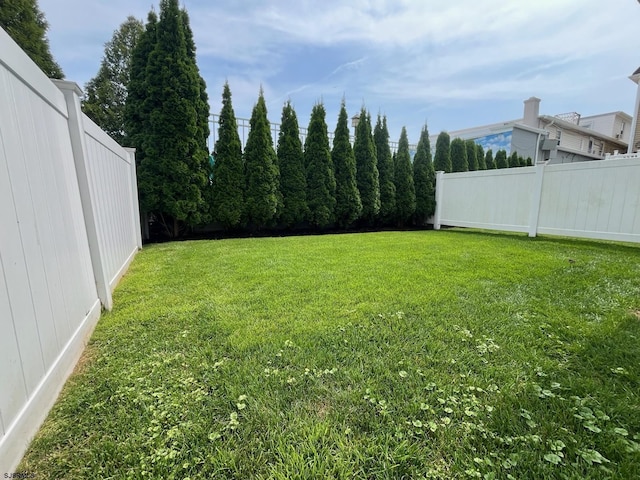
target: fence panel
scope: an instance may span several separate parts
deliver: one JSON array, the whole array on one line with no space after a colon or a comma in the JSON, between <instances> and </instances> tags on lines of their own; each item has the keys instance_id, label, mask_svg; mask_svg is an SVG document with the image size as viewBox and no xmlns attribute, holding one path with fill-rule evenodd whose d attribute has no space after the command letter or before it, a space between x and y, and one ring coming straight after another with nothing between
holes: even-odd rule
<instances>
[{"instance_id":1,"label":"fence panel","mask_svg":"<svg viewBox=\"0 0 640 480\"><path fill-rule=\"evenodd\" d=\"M100 302L97 286L100 267L108 273L108 287L113 287L140 244L136 185L133 153L119 147L94 125L82 118L76 84L74 96L49 80L0 27L0 473L13 471L75 365L100 315ZM90 231L96 239L100 234L100 242L90 239ZM86 218L99 220L88 225Z\"/></svg>"},{"instance_id":2,"label":"fence panel","mask_svg":"<svg viewBox=\"0 0 640 480\"><path fill-rule=\"evenodd\" d=\"M640 241L640 158L621 158L595 162L546 166L545 170L538 228L538 233L627 241Z\"/></svg>"},{"instance_id":3,"label":"fence panel","mask_svg":"<svg viewBox=\"0 0 640 480\"><path fill-rule=\"evenodd\" d=\"M96 212L97 231L109 287L113 289L140 247L140 230L134 219L138 211L137 200L132 194L132 184L136 181L131 172L135 172L135 159L85 115L83 115L87 153L87 166L92 203Z\"/></svg>"},{"instance_id":4,"label":"fence panel","mask_svg":"<svg viewBox=\"0 0 640 480\"><path fill-rule=\"evenodd\" d=\"M436 187L437 203L433 226L439 229L441 225L471 227L520 232L528 232L531 237L540 234L558 235L622 241L640 242L640 158L624 156L609 156L606 160L600 161L461 173L438 173Z\"/></svg>"},{"instance_id":5,"label":"fence panel","mask_svg":"<svg viewBox=\"0 0 640 480\"><path fill-rule=\"evenodd\" d=\"M438 176L439 181L437 205L438 208L436 222L443 225L482 228L493 228L507 231L528 232L529 217L535 184L536 174L535 166L515 169L507 169L452 173Z\"/></svg>"}]
</instances>

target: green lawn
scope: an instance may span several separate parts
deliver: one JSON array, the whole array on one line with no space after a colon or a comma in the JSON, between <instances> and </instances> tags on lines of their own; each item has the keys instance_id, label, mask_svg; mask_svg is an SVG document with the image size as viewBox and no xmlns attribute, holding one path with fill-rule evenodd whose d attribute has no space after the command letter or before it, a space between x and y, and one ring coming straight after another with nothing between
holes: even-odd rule
<instances>
[{"instance_id":1,"label":"green lawn","mask_svg":"<svg viewBox=\"0 0 640 480\"><path fill-rule=\"evenodd\" d=\"M20 471L36 473L38 478L271 478L275 479L374 478L640 478L640 246L467 231L425 231L186 242L148 246L139 254L114 294L115 309L102 316L82 361L21 464Z\"/></svg>"}]
</instances>

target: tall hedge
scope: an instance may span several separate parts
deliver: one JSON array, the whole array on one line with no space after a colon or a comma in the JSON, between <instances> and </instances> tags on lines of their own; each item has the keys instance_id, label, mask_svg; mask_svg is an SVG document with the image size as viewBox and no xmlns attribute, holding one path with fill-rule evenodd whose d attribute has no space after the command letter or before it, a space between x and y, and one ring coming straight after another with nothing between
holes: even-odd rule
<instances>
[{"instance_id":1,"label":"tall hedge","mask_svg":"<svg viewBox=\"0 0 640 480\"><path fill-rule=\"evenodd\" d=\"M290 227L300 223L305 219L308 211L306 200L306 180L304 164L304 156L296 112L289 101L283 107L278 143L277 157L280 174L280 190L282 197L282 205L279 222L281 226Z\"/></svg>"},{"instance_id":2,"label":"tall hedge","mask_svg":"<svg viewBox=\"0 0 640 480\"><path fill-rule=\"evenodd\" d=\"M245 196L245 216L247 224L253 229L259 230L274 225L280 201L279 182L279 173L277 165L276 153L273 147L270 125L267 116L267 110L262 89L261 88L258 100L253 109L250 121L250 128L244 154L244 163L246 183Z\"/></svg>"},{"instance_id":3,"label":"tall hedge","mask_svg":"<svg viewBox=\"0 0 640 480\"><path fill-rule=\"evenodd\" d=\"M356 172L357 184L362 204L362 212L361 216L363 223L369 225L373 224L380 210L380 198L379 175L377 164L377 158L376 147L373 140L370 120L370 116L366 110L362 108L359 118L359 122L356 128L354 147L354 151L356 163Z\"/></svg>"},{"instance_id":4,"label":"tall hedge","mask_svg":"<svg viewBox=\"0 0 640 480\"><path fill-rule=\"evenodd\" d=\"M238 132L236 119L232 104L231 92L228 83L225 83L222 98L222 107L219 119L218 139L214 148L215 163L213 169L213 175L210 204L214 221L220 224L227 229L235 229L241 225L243 214L245 182L241 143Z\"/></svg>"},{"instance_id":5,"label":"tall hedge","mask_svg":"<svg viewBox=\"0 0 640 480\"><path fill-rule=\"evenodd\" d=\"M507 158L507 153L504 149L500 149L496 154L495 159L495 164L497 169L508 168L509 166Z\"/></svg>"},{"instance_id":6,"label":"tall hedge","mask_svg":"<svg viewBox=\"0 0 640 480\"><path fill-rule=\"evenodd\" d=\"M452 171L451 155L450 148L450 137L448 133L443 131L437 136L434 164L434 168L436 171L442 171L448 173Z\"/></svg>"},{"instance_id":7,"label":"tall hedge","mask_svg":"<svg viewBox=\"0 0 640 480\"><path fill-rule=\"evenodd\" d=\"M478 169L481 170L486 170L487 168L485 156L484 149L481 144L476 144L476 156L478 163Z\"/></svg>"},{"instance_id":8,"label":"tall hedge","mask_svg":"<svg viewBox=\"0 0 640 480\"><path fill-rule=\"evenodd\" d=\"M348 121L348 117L344 100L343 99L333 140L332 159L335 171L336 190L335 194L336 200L336 204L335 215L338 226L345 228L351 225L354 221L358 219L362 211L362 205L356 181L356 166L354 153L350 141L350 135Z\"/></svg>"},{"instance_id":9,"label":"tall hedge","mask_svg":"<svg viewBox=\"0 0 640 480\"><path fill-rule=\"evenodd\" d=\"M319 103L313 107L305 141L304 150L305 169L306 171L308 218L310 225L319 228L324 228L333 224L335 220L335 211L336 201L335 197L336 185L335 176L329 144L326 121L326 112L323 104Z\"/></svg>"},{"instance_id":10,"label":"tall hedge","mask_svg":"<svg viewBox=\"0 0 640 480\"><path fill-rule=\"evenodd\" d=\"M424 225L429 217L435 213L435 171L433 166L428 129L426 124L422 129L413 163L413 173L416 199L415 218L417 225Z\"/></svg>"},{"instance_id":11,"label":"tall hedge","mask_svg":"<svg viewBox=\"0 0 640 480\"><path fill-rule=\"evenodd\" d=\"M139 188L142 202L157 219L171 237L176 237L185 231L184 227L191 227L207 221L207 206L204 193L208 183L208 159L206 144L202 145L202 136L198 135L198 110L201 99L201 85L197 67L189 56L183 18L177 0L162 0L160 4L160 19L157 25L157 42L146 64L146 90L145 101L149 106L149 123L142 140L145 155L140 166Z\"/></svg>"},{"instance_id":12,"label":"tall hedge","mask_svg":"<svg viewBox=\"0 0 640 480\"><path fill-rule=\"evenodd\" d=\"M459 138L456 138L451 141L451 156L452 172L464 172L469 170L467 158L467 151L465 141Z\"/></svg>"},{"instance_id":13,"label":"tall hedge","mask_svg":"<svg viewBox=\"0 0 640 480\"><path fill-rule=\"evenodd\" d=\"M396 161L395 181L396 189L397 218L399 226L403 226L407 224L415 213L416 203L416 195L407 135L406 128L403 126L399 140Z\"/></svg>"},{"instance_id":14,"label":"tall hedge","mask_svg":"<svg viewBox=\"0 0 640 480\"><path fill-rule=\"evenodd\" d=\"M394 162L389 143L389 136L386 116L381 118L378 114L376 125L374 129L374 141L376 148L379 177L380 195L380 209L379 216L380 220L383 225L390 225L395 223L396 215L396 192L394 180Z\"/></svg>"}]
</instances>

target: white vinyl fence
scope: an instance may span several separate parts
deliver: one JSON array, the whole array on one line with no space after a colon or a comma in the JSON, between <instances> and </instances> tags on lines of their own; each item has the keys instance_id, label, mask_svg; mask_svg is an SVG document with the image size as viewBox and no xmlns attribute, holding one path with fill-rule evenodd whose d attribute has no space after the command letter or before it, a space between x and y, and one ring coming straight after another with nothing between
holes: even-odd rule
<instances>
[{"instance_id":1,"label":"white vinyl fence","mask_svg":"<svg viewBox=\"0 0 640 480\"><path fill-rule=\"evenodd\" d=\"M434 228L438 229L442 226L458 226L521 232L526 232L531 236L546 234L632 242L640 242L640 160L639 156L619 155L599 161L471 172L449 173L438 172L436 182L436 213L434 217Z\"/></svg>"},{"instance_id":2,"label":"white vinyl fence","mask_svg":"<svg viewBox=\"0 0 640 480\"><path fill-rule=\"evenodd\" d=\"M136 186L134 152L123 149L80 112L79 88L73 82L51 82L1 28L0 31L0 473L11 473L54 402L66 379L73 369L100 315L101 306L111 309L111 291L141 245Z\"/></svg>"}]
</instances>

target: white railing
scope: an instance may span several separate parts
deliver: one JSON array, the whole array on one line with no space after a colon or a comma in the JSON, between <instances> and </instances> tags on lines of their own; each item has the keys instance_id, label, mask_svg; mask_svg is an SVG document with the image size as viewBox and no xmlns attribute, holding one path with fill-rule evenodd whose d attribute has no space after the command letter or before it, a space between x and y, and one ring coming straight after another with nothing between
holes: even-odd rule
<instances>
[{"instance_id":1,"label":"white railing","mask_svg":"<svg viewBox=\"0 0 640 480\"><path fill-rule=\"evenodd\" d=\"M73 369L100 315L101 305L110 310L112 289L141 245L134 154L120 147L80 112L79 87L72 82L51 82L0 27L0 472L12 472L54 402L66 379Z\"/></svg>"}]
</instances>

